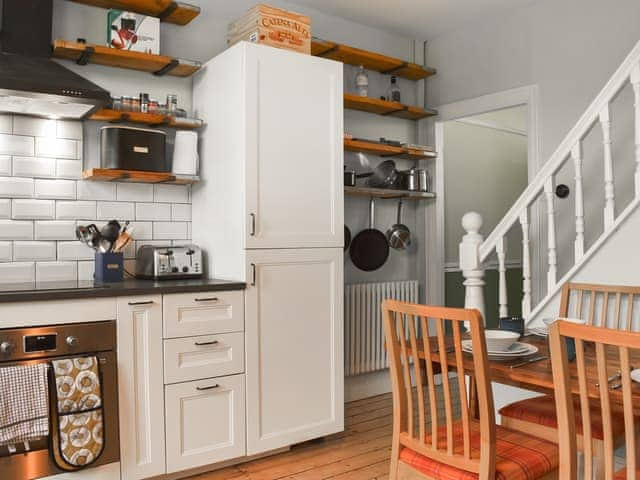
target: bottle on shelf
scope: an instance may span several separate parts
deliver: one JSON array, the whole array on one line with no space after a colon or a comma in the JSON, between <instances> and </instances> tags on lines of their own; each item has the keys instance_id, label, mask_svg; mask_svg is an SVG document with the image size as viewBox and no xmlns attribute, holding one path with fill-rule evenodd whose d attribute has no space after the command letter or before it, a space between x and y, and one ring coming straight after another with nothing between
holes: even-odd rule
<instances>
[{"instance_id":1,"label":"bottle on shelf","mask_svg":"<svg viewBox=\"0 0 640 480\"><path fill-rule=\"evenodd\" d=\"M363 65L360 65L357 73L355 77L355 81L356 89L358 95L363 97L367 97L368 93L369 79Z\"/></svg>"},{"instance_id":2,"label":"bottle on shelf","mask_svg":"<svg viewBox=\"0 0 640 480\"><path fill-rule=\"evenodd\" d=\"M391 76L390 82L391 82L389 87L387 91L387 100L395 102L401 102L401 95L396 76Z\"/></svg>"}]
</instances>

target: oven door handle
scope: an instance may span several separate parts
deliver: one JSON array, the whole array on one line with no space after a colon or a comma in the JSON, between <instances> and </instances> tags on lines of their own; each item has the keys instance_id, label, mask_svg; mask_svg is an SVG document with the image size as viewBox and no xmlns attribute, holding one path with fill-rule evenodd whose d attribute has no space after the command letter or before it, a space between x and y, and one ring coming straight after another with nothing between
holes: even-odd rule
<instances>
[{"instance_id":1,"label":"oven door handle","mask_svg":"<svg viewBox=\"0 0 640 480\"><path fill-rule=\"evenodd\" d=\"M218 388L220 386L217 384L213 384L215 385L205 386L196 386L196 390L200 391L204 391Z\"/></svg>"},{"instance_id":2,"label":"oven door handle","mask_svg":"<svg viewBox=\"0 0 640 480\"><path fill-rule=\"evenodd\" d=\"M154 303L153 299L148 301L130 302L127 303L129 304L127 305L132 306L149 305Z\"/></svg>"}]
</instances>

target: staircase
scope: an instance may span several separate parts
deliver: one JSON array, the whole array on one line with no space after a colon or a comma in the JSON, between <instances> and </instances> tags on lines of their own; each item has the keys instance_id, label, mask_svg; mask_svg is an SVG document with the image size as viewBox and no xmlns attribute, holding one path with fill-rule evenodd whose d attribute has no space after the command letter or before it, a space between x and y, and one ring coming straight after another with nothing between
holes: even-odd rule
<instances>
[{"instance_id":1,"label":"staircase","mask_svg":"<svg viewBox=\"0 0 640 480\"><path fill-rule=\"evenodd\" d=\"M460 266L464 279L466 308L478 308L484 314L484 264L495 251L498 261L499 283L499 317L508 316L505 237L512 228L520 228L522 233L522 316L528 322L532 321L558 293L563 283L571 279L582 266L604 245L611 236L632 214L640 203L640 41L634 48L533 180L486 239L479 233L482 225L482 217L474 212L467 213L461 221L466 232L460 244ZM614 97L630 83L635 101L633 106L635 155L627 161L634 162L635 197L617 216L615 208L616 196L612 152L610 111ZM603 186L601 191L604 198L604 231L585 251L585 206L583 188L584 139L592 128L600 128L602 135L602 178L598 179ZM571 197L575 205L575 235L572 266L562 277L558 278L558 258L556 240L555 176L568 162L572 162L575 182ZM546 207L546 215L540 219L542 232L546 230L546 252L541 252L546 258L546 273L546 291L538 295L539 300L534 303L532 293L532 277L531 240L530 236L532 211L539 198Z\"/></svg>"}]
</instances>

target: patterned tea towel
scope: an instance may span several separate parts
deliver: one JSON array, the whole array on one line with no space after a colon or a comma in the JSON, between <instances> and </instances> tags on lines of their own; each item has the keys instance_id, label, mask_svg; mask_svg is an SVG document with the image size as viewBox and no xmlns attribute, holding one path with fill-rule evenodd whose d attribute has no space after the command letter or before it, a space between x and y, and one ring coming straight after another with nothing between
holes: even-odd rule
<instances>
[{"instance_id":1,"label":"patterned tea towel","mask_svg":"<svg viewBox=\"0 0 640 480\"><path fill-rule=\"evenodd\" d=\"M30 365L6 367L0 368L0 446L7 446L48 436L49 430L47 375L48 365L44 363Z\"/></svg>"},{"instance_id":2,"label":"patterned tea towel","mask_svg":"<svg viewBox=\"0 0 640 480\"><path fill-rule=\"evenodd\" d=\"M52 422L51 454L55 462L60 468L71 471L80 469L90 465L98 459L104 449L103 434L103 403L98 359L94 356L57 360L52 362L51 404Z\"/></svg>"}]
</instances>

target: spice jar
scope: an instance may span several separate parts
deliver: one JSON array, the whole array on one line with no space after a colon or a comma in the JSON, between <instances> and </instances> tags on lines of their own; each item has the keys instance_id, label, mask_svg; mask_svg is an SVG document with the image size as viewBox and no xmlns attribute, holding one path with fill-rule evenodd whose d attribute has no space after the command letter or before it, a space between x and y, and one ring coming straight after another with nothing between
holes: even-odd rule
<instances>
[{"instance_id":1,"label":"spice jar","mask_svg":"<svg viewBox=\"0 0 640 480\"><path fill-rule=\"evenodd\" d=\"M149 94L147 93L140 93L139 95L140 111L144 113L150 112L149 111Z\"/></svg>"},{"instance_id":2,"label":"spice jar","mask_svg":"<svg viewBox=\"0 0 640 480\"><path fill-rule=\"evenodd\" d=\"M122 96L121 99L122 110L125 111L132 111L133 109L133 97L129 96Z\"/></svg>"},{"instance_id":3,"label":"spice jar","mask_svg":"<svg viewBox=\"0 0 640 480\"><path fill-rule=\"evenodd\" d=\"M167 94L166 101L166 109L169 114L170 114L174 113L177 109L177 95L173 94Z\"/></svg>"},{"instance_id":4,"label":"spice jar","mask_svg":"<svg viewBox=\"0 0 640 480\"><path fill-rule=\"evenodd\" d=\"M158 113L159 111L159 104L158 100L154 99L150 99L149 102L148 110L149 112Z\"/></svg>"}]
</instances>

